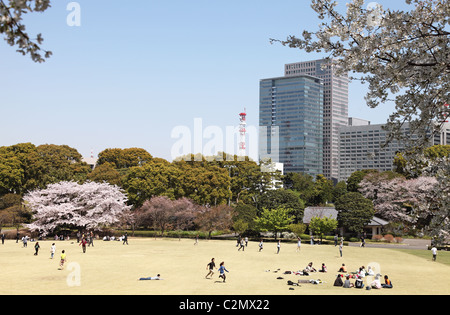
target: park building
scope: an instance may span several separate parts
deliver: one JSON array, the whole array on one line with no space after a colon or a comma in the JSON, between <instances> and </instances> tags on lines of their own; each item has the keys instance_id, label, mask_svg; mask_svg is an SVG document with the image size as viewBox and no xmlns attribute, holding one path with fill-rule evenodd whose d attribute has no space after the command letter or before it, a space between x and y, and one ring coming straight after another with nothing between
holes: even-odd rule
<instances>
[{"instance_id":1,"label":"park building","mask_svg":"<svg viewBox=\"0 0 450 315\"><path fill-rule=\"evenodd\" d=\"M325 218L325 217L337 220L338 215L338 211L333 207L308 207L304 209L303 224L308 226L310 223L312 218L316 217L319 218ZM376 216L373 216L369 223L364 227L364 232L368 239L372 239L375 235L379 235L383 233L383 229L390 223ZM338 234L342 236L343 235L350 235L353 233L348 233L342 226L338 226Z\"/></svg>"}]
</instances>

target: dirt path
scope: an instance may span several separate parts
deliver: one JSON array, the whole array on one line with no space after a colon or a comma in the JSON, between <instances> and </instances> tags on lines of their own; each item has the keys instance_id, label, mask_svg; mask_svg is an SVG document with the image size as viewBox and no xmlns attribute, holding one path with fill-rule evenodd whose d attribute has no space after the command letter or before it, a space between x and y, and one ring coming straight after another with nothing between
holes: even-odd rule
<instances>
[{"instance_id":1,"label":"dirt path","mask_svg":"<svg viewBox=\"0 0 450 315\"><path fill-rule=\"evenodd\" d=\"M389 244L391 243L374 243L366 242L366 247L381 248L385 248L412 249L420 249L427 250L427 246L431 245L431 240L417 239L404 239L402 243L399 244L395 243ZM360 246L360 242L353 242L348 244L350 245L348 246L358 247Z\"/></svg>"}]
</instances>

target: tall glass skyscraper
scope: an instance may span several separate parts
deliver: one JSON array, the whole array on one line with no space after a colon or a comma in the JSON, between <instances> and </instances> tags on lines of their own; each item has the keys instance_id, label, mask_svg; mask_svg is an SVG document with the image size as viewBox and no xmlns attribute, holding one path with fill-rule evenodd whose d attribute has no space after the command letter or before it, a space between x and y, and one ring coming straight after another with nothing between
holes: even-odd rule
<instances>
[{"instance_id":1,"label":"tall glass skyscraper","mask_svg":"<svg viewBox=\"0 0 450 315\"><path fill-rule=\"evenodd\" d=\"M348 120L348 94L349 80L348 76L336 75L336 69L332 67L326 59L317 60L294 63L285 65L285 76L310 75L322 79L324 86L324 117L323 125L324 129L323 133L324 137L324 141L323 174L329 179L337 180L339 176L339 132L341 127L347 126Z\"/></svg>"},{"instance_id":2,"label":"tall glass skyscraper","mask_svg":"<svg viewBox=\"0 0 450 315\"><path fill-rule=\"evenodd\" d=\"M295 172L302 172L314 176L323 173L323 92L324 88L321 79L307 75L299 75L297 76L283 77L264 79L260 81L260 105L259 112L260 138L260 159L272 153L273 158L273 151L277 149L278 159L273 162L284 163L284 173Z\"/></svg>"}]
</instances>

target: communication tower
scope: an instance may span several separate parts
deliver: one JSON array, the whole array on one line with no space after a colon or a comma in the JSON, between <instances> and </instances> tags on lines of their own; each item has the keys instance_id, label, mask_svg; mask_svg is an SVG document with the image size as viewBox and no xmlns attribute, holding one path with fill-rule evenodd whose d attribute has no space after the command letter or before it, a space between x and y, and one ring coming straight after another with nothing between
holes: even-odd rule
<instances>
[{"instance_id":1,"label":"communication tower","mask_svg":"<svg viewBox=\"0 0 450 315\"><path fill-rule=\"evenodd\" d=\"M239 156L245 156L246 154L246 127L247 123L246 122L246 118L247 114L245 109L243 110L245 111L239 114L240 118L240 126L239 130L240 134L239 152Z\"/></svg>"}]
</instances>

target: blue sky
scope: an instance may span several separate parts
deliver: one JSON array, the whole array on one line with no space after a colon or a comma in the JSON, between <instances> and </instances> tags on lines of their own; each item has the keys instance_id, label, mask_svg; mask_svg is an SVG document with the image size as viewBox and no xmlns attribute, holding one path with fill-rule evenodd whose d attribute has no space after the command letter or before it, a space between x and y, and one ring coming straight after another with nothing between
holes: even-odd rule
<instances>
[{"instance_id":1,"label":"blue sky","mask_svg":"<svg viewBox=\"0 0 450 315\"><path fill-rule=\"evenodd\" d=\"M81 27L71 27L65 22L69 12L65 9L70 0L52 0L52 7L43 13L34 13L24 18L30 35L42 33L44 38L43 48L53 52L53 56L43 64L34 64L29 57L20 55L2 39L0 45L0 146L16 144L21 142L65 144L75 148L84 156L89 156L92 149L95 154L107 148L141 147L155 156L171 160L171 148L177 140L170 137L172 130L178 126L193 128L195 118L201 118L203 127L212 126L238 126L240 112L246 107L249 125L258 126L259 80L283 75L284 64L325 57L269 43L270 38L284 39L289 35L300 35L303 30L316 30L319 22L308 0L240 0L217 1L211 0L135 0L131 1L79 0L81 11ZM358 82L350 85L349 115L370 120L374 123L384 123L393 110L388 106L370 110L363 100L365 90ZM388 1L377 1L385 7L398 8L406 7L402 0Z\"/></svg>"}]
</instances>

